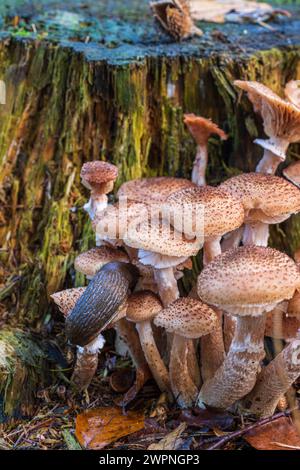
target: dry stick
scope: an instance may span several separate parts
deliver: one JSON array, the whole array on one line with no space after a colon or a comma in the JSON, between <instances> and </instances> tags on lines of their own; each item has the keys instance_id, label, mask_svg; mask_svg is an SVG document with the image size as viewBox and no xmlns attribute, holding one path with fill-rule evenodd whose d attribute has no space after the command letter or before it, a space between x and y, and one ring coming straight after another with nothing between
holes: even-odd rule
<instances>
[{"instance_id":1,"label":"dry stick","mask_svg":"<svg viewBox=\"0 0 300 470\"><path fill-rule=\"evenodd\" d=\"M270 417L257 421L257 422L237 431L230 433L230 434L223 437L217 442L211 446L206 449L207 450L214 450L218 449L229 442L242 436L255 429L259 427L277 420L282 417L286 417L291 415L293 411L292 409L290 410L286 410L288 411L278 413Z\"/></svg>"}]
</instances>

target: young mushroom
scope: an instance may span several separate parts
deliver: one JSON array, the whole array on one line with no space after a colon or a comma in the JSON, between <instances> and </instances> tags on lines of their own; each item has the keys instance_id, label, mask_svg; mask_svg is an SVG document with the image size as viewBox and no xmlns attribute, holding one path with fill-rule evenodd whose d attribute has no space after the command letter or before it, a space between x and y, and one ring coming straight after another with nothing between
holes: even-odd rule
<instances>
[{"instance_id":1,"label":"young mushroom","mask_svg":"<svg viewBox=\"0 0 300 470\"><path fill-rule=\"evenodd\" d=\"M149 3L155 18L166 32L178 41L188 38L195 35L200 36L204 33L200 29L195 26L191 16L189 4L187 0L160 0Z\"/></svg>"},{"instance_id":2,"label":"young mushroom","mask_svg":"<svg viewBox=\"0 0 300 470\"><path fill-rule=\"evenodd\" d=\"M81 171L82 184L91 191L90 201L83 207L93 221L95 216L105 209L108 204L108 199L107 194L113 190L114 183L118 175L118 168L115 166L109 163L101 161L92 161L84 164Z\"/></svg>"},{"instance_id":3,"label":"young mushroom","mask_svg":"<svg viewBox=\"0 0 300 470\"><path fill-rule=\"evenodd\" d=\"M239 198L243 205L245 212L245 226L243 240L243 245L252 245L267 246L269 234L269 225L282 222L287 219L292 215L300 211L300 192L298 188L281 177L256 173L246 173L231 178L222 183L220 187L231 193L235 197Z\"/></svg>"},{"instance_id":4,"label":"young mushroom","mask_svg":"<svg viewBox=\"0 0 300 470\"><path fill-rule=\"evenodd\" d=\"M296 264L288 256L273 249L253 246L254 247L242 247L235 250L230 250L219 256L206 266L198 278L198 295L204 302L222 309L238 318L233 340L226 358L221 366L212 378L205 382L199 394L198 403L201 407L205 405L213 407L226 409L250 392L255 384L261 361L264 356L264 346L265 314L271 311L282 301L293 297L295 290L300 286L300 275Z\"/></svg>"},{"instance_id":5,"label":"young mushroom","mask_svg":"<svg viewBox=\"0 0 300 470\"><path fill-rule=\"evenodd\" d=\"M286 159L286 154L289 144L300 141L300 108L289 102L285 101L267 87L257 82L245 81L238 80L233 83L238 87L247 92L248 96L254 107L254 111L258 113L262 116L265 132L269 138L268 140L256 139L255 143L259 144L264 150L264 154L256 169L257 172L268 174L275 174L279 164Z\"/></svg>"},{"instance_id":6,"label":"young mushroom","mask_svg":"<svg viewBox=\"0 0 300 470\"><path fill-rule=\"evenodd\" d=\"M103 348L105 341L103 336L100 333L95 340L83 347L77 347L76 363L74 369L71 379L71 383L75 386L76 390L81 391L86 390L89 386L96 372L98 364L98 357L99 351ZM69 289L52 294L51 297L62 313L67 317L75 306L77 301L83 294L86 288L82 287L78 288Z\"/></svg>"},{"instance_id":7,"label":"young mushroom","mask_svg":"<svg viewBox=\"0 0 300 470\"><path fill-rule=\"evenodd\" d=\"M171 385L176 400L180 407L185 408L191 407L195 402L198 392L198 388L191 378L188 365L188 346L189 340L197 339L212 332L217 326L218 322L218 318L215 312L209 307L198 300L190 298L180 298L172 303L166 308L157 314L153 322L158 326L165 328L167 332L174 334L171 351L169 368Z\"/></svg>"},{"instance_id":8,"label":"young mushroom","mask_svg":"<svg viewBox=\"0 0 300 470\"><path fill-rule=\"evenodd\" d=\"M147 291L141 291L132 294L128 299L127 310L126 316L128 320L135 323L140 338L141 344L144 354L153 376L160 390L167 393L171 399L172 398L168 372L157 348L152 329L151 322L163 308L160 299L153 292Z\"/></svg>"},{"instance_id":9,"label":"young mushroom","mask_svg":"<svg viewBox=\"0 0 300 470\"><path fill-rule=\"evenodd\" d=\"M103 246L99 247L93 248L86 252L82 253L76 257L74 264L75 270L85 275L88 279L92 279L97 272L106 264L113 262L118 262L129 263L129 259L126 253L119 249L114 248L109 246Z\"/></svg>"},{"instance_id":10,"label":"young mushroom","mask_svg":"<svg viewBox=\"0 0 300 470\"><path fill-rule=\"evenodd\" d=\"M184 114L184 121L197 144L197 151L193 166L192 177L192 182L199 186L203 186L206 185L206 172L208 161L208 142L211 135L218 135L222 140L226 140L228 137L223 130L220 129L212 120L192 114Z\"/></svg>"}]
</instances>

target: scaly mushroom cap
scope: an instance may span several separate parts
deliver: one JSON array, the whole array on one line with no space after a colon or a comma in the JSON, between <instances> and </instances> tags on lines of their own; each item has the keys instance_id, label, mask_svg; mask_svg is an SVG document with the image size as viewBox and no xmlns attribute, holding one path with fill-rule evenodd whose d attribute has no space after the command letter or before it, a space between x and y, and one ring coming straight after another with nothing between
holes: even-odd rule
<instances>
[{"instance_id":1,"label":"scaly mushroom cap","mask_svg":"<svg viewBox=\"0 0 300 470\"><path fill-rule=\"evenodd\" d=\"M145 321L150 321L161 311L163 307L159 297L150 291L140 291L130 295L128 299L126 316L128 320L137 323Z\"/></svg>"},{"instance_id":2,"label":"scaly mushroom cap","mask_svg":"<svg viewBox=\"0 0 300 470\"><path fill-rule=\"evenodd\" d=\"M88 162L84 164L81 170L81 178L92 186L94 185L98 185L106 183L113 182L117 179L118 175L118 169L116 166L104 161L91 161L93 162Z\"/></svg>"},{"instance_id":3,"label":"scaly mushroom cap","mask_svg":"<svg viewBox=\"0 0 300 470\"><path fill-rule=\"evenodd\" d=\"M292 103L299 108L300 108L300 80L292 80L287 83L285 89L285 95L288 100Z\"/></svg>"},{"instance_id":4,"label":"scaly mushroom cap","mask_svg":"<svg viewBox=\"0 0 300 470\"><path fill-rule=\"evenodd\" d=\"M294 295L292 299L289 301L287 309L287 312L290 317L295 317L299 319L300 321L300 292L297 290Z\"/></svg>"},{"instance_id":5,"label":"scaly mushroom cap","mask_svg":"<svg viewBox=\"0 0 300 470\"><path fill-rule=\"evenodd\" d=\"M239 199L223 189L207 186L184 189L173 194L168 198L162 209L164 216L171 216L171 222L178 231L183 229L184 233L188 236L192 236L195 234L200 237L204 235L205 239L212 237L221 236L240 227L244 221L244 210L242 204ZM196 211L203 209L202 213ZM203 225L200 221L203 220Z\"/></svg>"},{"instance_id":6,"label":"scaly mushroom cap","mask_svg":"<svg viewBox=\"0 0 300 470\"><path fill-rule=\"evenodd\" d=\"M246 221L259 221L267 223L276 223L287 218L290 214L299 212L300 208L300 191L292 184L280 177L258 173L246 173L230 178L219 186L240 199L247 214Z\"/></svg>"},{"instance_id":7,"label":"scaly mushroom cap","mask_svg":"<svg viewBox=\"0 0 300 470\"><path fill-rule=\"evenodd\" d=\"M70 313L70 311L74 308L77 301L82 295L87 287L78 287L80 288L76 288L68 289L55 293L50 296L51 298L58 307L61 312L66 316Z\"/></svg>"},{"instance_id":8,"label":"scaly mushroom cap","mask_svg":"<svg viewBox=\"0 0 300 470\"><path fill-rule=\"evenodd\" d=\"M153 322L158 326L165 328L167 332L176 334L191 339L195 339L210 333L218 326L218 318L216 313L210 307L199 300L188 298L179 298L179 299L170 304L169 306L158 313Z\"/></svg>"},{"instance_id":9,"label":"scaly mushroom cap","mask_svg":"<svg viewBox=\"0 0 300 470\"><path fill-rule=\"evenodd\" d=\"M152 178L146 178L133 180L122 184L117 194L119 199L126 198L132 201L148 204L161 203L165 201L167 197L178 190L196 186L196 185L187 179L171 177L154 177Z\"/></svg>"},{"instance_id":10,"label":"scaly mushroom cap","mask_svg":"<svg viewBox=\"0 0 300 470\"><path fill-rule=\"evenodd\" d=\"M256 112L260 113L263 119L265 133L270 137L282 138L291 143L300 141L300 109L294 105L280 98L280 97L267 87L257 82L245 81L238 80L233 83L240 88L247 92L249 98L253 105Z\"/></svg>"},{"instance_id":11,"label":"scaly mushroom cap","mask_svg":"<svg viewBox=\"0 0 300 470\"><path fill-rule=\"evenodd\" d=\"M203 145L207 144L209 137L214 134L219 136L222 140L226 140L228 138L227 134L214 123L213 123L211 119L207 119L203 117L197 116L192 113L190 114L184 114L184 122L187 126L191 134L198 145Z\"/></svg>"},{"instance_id":12,"label":"scaly mushroom cap","mask_svg":"<svg viewBox=\"0 0 300 470\"><path fill-rule=\"evenodd\" d=\"M248 246L233 250L229 250L217 257L203 269L198 278L197 287L199 297L205 302L223 309L232 314L243 315L258 315L264 312L271 311L278 303L292 298L296 290L300 285L300 276L298 268L294 261L285 254L271 248Z\"/></svg>"},{"instance_id":13,"label":"scaly mushroom cap","mask_svg":"<svg viewBox=\"0 0 300 470\"><path fill-rule=\"evenodd\" d=\"M297 335L298 331L300 328L300 319L298 318L288 316L285 314L283 312L279 319L270 312L267 316L265 331L265 336L269 336L275 339L289 340L294 339Z\"/></svg>"},{"instance_id":14,"label":"scaly mushroom cap","mask_svg":"<svg viewBox=\"0 0 300 470\"><path fill-rule=\"evenodd\" d=\"M299 188L300 188L300 161L296 161L291 164L286 168L283 170L283 174L286 179L287 179L292 183Z\"/></svg>"},{"instance_id":15,"label":"scaly mushroom cap","mask_svg":"<svg viewBox=\"0 0 300 470\"><path fill-rule=\"evenodd\" d=\"M93 248L86 252L79 255L75 260L74 266L77 271L84 274L86 276L92 277L106 264L115 261L123 262L125 263L130 261L126 253L121 250L115 249L111 247L105 246L100 246L102 247Z\"/></svg>"},{"instance_id":16,"label":"scaly mushroom cap","mask_svg":"<svg viewBox=\"0 0 300 470\"><path fill-rule=\"evenodd\" d=\"M124 235L124 243L130 247L161 255L165 255L174 258L180 258L194 256L197 254L201 247L201 243L196 239L189 240L185 238L183 234L178 232L166 222L157 220L157 221L154 220L150 223L149 219L136 225L136 230L132 230ZM178 264L183 262L182 258Z\"/></svg>"}]
</instances>

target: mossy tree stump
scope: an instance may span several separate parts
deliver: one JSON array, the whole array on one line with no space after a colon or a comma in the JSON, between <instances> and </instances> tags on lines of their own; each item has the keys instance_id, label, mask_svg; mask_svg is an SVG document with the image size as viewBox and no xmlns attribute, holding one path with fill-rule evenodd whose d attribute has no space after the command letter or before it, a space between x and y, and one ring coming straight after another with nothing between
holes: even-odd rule
<instances>
[{"instance_id":1,"label":"mossy tree stump","mask_svg":"<svg viewBox=\"0 0 300 470\"><path fill-rule=\"evenodd\" d=\"M286 81L300 78L300 6L293 2L293 18L274 24L276 33L256 25L226 25L198 24L206 32L203 37L176 44L157 28L150 14L147 0L71 1L71 6L55 0L32 1L14 0L0 5L2 30L0 36L0 79L6 83L6 105L0 105L0 286L0 299L3 311L7 312L7 322L13 326L29 326L38 331L50 316L49 294L66 286L81 285L85 280L73 270L74 256L94 244L90 223L82 207L88 195L80 183L79 171L85 160L106 159L117 164L120 170L119 184L126 179L152 175L172 175L190 177L195 146L183 124L183 113L194 112L210 117L229 133L230 139L224 143L211 139L208 182L215 184L240 171L253 170L262 152L252 142L258 135L262 136L262 123L245 97L240 100L231 82L237 78L260 80L280 94ZM272 243L290 253L300 245L300 217L292 217L289 221L273 230ZM299 147L291 146L289 159L299 158Z\"/></svg>"}]
</instances>

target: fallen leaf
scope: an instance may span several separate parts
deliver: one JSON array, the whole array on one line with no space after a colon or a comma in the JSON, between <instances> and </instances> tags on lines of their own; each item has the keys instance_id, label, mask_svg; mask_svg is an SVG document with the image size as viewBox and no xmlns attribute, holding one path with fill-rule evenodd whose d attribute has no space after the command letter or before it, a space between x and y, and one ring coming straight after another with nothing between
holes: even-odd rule
<instances>
[{"instance_id":1,"label":"fallen leaf","mask_svg":"<svg viewBox=\"0 0 300 470\"><path fill-rule=\"evenodd\" d=\"M192 19L199 21L205 21L219 23L224 23L226 20L226 15L233 11L240 15L252 14L254 12L272 12L273 10L272 6L266 3L257 3L256 1L240 0L191 0L190 5Z\"/></svg>"},{"instance_id":2,"label":"fallen leaf","mask_svg":"<svg viewBox=\"0 0 300 470\"><path fill-rule=\"evenodd\" d=\"M216 429L214 428L224 429L228 429L234 424L234 420L233 416L227 413L219 412L215 412L208 410L200 409L192 411L190 410L185 410L181 412L180 416L180 420L185 422L188 426L197 428L206 427L210 429Z\"/></svg>"},{"instance_id":3,"label":"fallen leaf","mask_svg":"<svg viewBox=\"0 0 300 470\"><path fill-rule=\"evenodd\" d=\"M186 424L185 423L181 423L177 428L167 435L157 443L153 444L151 444L148 448L148 450L177 450L182 447L182 446L184 442L180 437L186 428Z\"/></svg>"},{"instance_id":4,"label":"fallen leaf","mask_svg":"<svg viewBox=\"0 0 300 470\"><path fill-rule=\"evenodd\" d=\"M300 450L300 435L290 418L283 417L264 425L249 432L244 438L251 446L258 450Z\"/></svg>"},{"instance_id":5,"label":"fallen leaf","mask_svg":"<svg viewBox=\"0 0 300 470\"><path fill-rule=\"evenodd\" d=\"M143 413L131 411L128 411L126 415L122 414L122 410L119 408L110 407L91 410L78 415L76 419L76 430L75 435L81 446L85 448L98 450L102 449L111 443L116 441L121 438L136 432L144 428L145 423Z\"/></svg>"}]
</instances>

